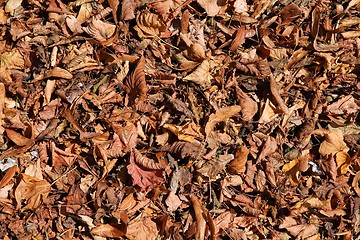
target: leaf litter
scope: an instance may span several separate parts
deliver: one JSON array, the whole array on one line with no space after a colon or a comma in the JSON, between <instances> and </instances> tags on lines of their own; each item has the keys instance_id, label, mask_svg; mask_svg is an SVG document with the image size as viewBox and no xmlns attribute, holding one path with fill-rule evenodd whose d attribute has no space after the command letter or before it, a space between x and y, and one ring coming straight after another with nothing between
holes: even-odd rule
<instances>
[{"instance_id":1,"label":"leaf litter","mask_svg":"<svg viewBox=\"0 0 360 240\"><path fill-rule=\"evenodd\" d=\"M182 0L34 1L10 0L1 3L0 16L0 111L0 238L9 239L355 239L360 231L360 112L359 53L359 1L252 1L238 0L226 1Z\"/></svg>"}]
</instances>

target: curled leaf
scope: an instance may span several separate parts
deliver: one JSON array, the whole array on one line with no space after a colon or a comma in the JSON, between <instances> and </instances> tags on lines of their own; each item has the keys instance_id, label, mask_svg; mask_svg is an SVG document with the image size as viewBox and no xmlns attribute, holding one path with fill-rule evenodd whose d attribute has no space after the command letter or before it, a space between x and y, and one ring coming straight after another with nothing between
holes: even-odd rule
<instances>
[{"instance_id":1,"label":"curled leaf","mask_svg":"<svg viewBox=\"0 0 360 240\"><path fill-rule=\"evenodd\" d=\"M142 56L138 63L138 64L134 72L131 77L126 80L124 84L126 90L132 100L133 100L137 97L141 100L145 100L148 89L148 87L146 82L144 68L145 64L145 60L143 56Z\"/></svg>"}]
</instances>

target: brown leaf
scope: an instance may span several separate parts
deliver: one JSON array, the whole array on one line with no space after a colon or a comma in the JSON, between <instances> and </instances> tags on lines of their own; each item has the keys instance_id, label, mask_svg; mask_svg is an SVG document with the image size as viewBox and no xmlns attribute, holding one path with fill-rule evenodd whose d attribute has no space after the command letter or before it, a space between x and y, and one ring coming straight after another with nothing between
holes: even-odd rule
<instances>
[{"instance_id":1,"label":"brown leaf","mask_svg":"<svg viewBox=\"0 0 360 240\"><path fill-rule=\"evenodd\" d=\"M173 124L164 124L163 127L168 130L175 134L178 138L180 140L184 141L193 142L195 138L199 138L201 139L204 137L203 136L200 131L200 127L198 126L193 122L189 122L182 126L178 126Z\"/></svg>"},{"instance_id":2,"label":"brown leaf","mask_svg":"<svg viewBox=\"0 0 360 240\"><path fill-rule=\"evenodd\" d=\"M208 60L204 60L192 73L188 75L184 78L182 79L184 80L193 82L203 87L207 87L210 86L211 82L210 65Z\"/></svg>"},{"instance_id":3,"label":"brown leaf","mask_svg":"<svg viewBox=\"0 0 360 240\"><path fill-rule=\"evenodd\" d=\"M360 196L360 186L359 188L360 182L360 171L358 172L357 172L354 178L352 183L352 187L353 187L355 191L359 198Z\"/></svg>"},{"instance_id":4,"label":"brown leaf","mask_svg":"<svg viewBox=\"0 0 360 240\"><path fill-rule=\"evenodd\" d=\"M193 196L195 195L190 195L190 198L194 209L196 221L197 230L196 233L195 238L199 240L204 240L205 238L206 225L206 221L203 215L203 212L201 204L197 197Z\"/></svg>"},{"instance_id":5,"label":"brown leaf","mask_svg":"<svg viewBox=\"0 0 360 240\"><path fill-rule=\"evenodd\" d=\"M200 6L204 8L206 12L209 17L213 17L217 15L219 12L222 6L226 4L226 1L210 0L197 0Z\"/></svg>"},{"instance_id":6,"label":"brown leaf","mask_svg":"<svg viewBox=\"0 0 360 240\"><path fill-rule=\"evenodd\" d=\"M238 173L244 173L246 170L246 164L249 152L249 151L245 146L241 146L237 148L237 149L234 160L229 163L229 166L230 168Z\"/></svg>"},{"instance_id":7,"label":"brown leaf","mask_svg":"<svg viewBox=\"0 0 360 240\"><path fill-rule=\"evenodd\" d=\"M152 221L149 217L144 217L140 218L136 218L128 224L127 230L126 237L131 240L143 240L145 239L150 240L154 240L157 238L158 234L156 223Z\"/></svg>"},{"instance_id":8,"label":"brown leaf","mask_svg":"<svg viewBox=\"0 0 360 240\"><path fill-rule=\"evenodd\" d=\"M242 109L241 108L241 113L244 121L251 121L255 114L257 113L258 109L257 103L253 100L244 92L238 87L236 87L236 89L237 99Z\"/></svg>"},{"instance_id":9,"label":"brown leaf","mask_svg":"<svg viewBox=\"0 0 360 240\"><path fill-rule=\"evenodd\" d=\"M135 0L123 0L121 6L121 20L122 20L126 21L131 20L135 18L135 10L137 6L137 4Z\"/></svg>"},{"instance_id":10,"label":"brown leaf","mask_svg":"<svg viewBox=\"0 0 360 240\"><path fill-rule=\"evenodd\" d=\"M102 224L100 225L95 227L89 232L93 235L103 237L115 238L119 238L125 235L126 231L127 230L117 228L109 224Z\"/></svg>"},{"instance_id":11,"label":"brown leaf","mask_svg":"<svg viewBox=\"0 0 360 240\"><path fill-rule=\"evenodd\" d=\"M142 56L139 61L137 66L134 72L131 77L126 80L124 84L125 88L131 99L133 99L133 100L137 97L138 97L140 101L145 99L148 89L147 83L146 83L144 67L145 67L145 58Z\"/></svg>"},{"instance_id":12,"label":"brown leaf","mask_svg":"<svg viewBox=\"0 0 360 240\"><path fill-rule=\"evenodd\" d=\"M117 12L119 4L119 0L108 0L109 6L111 7L112 11L112 15L114 19L115 23L118 23L117 14Z\"/></svg>"},{"instance_id":13,"label":"brown leaf","mask_svg":"<svg viewBox=\"0 0 360 240\"><path fill-rule=\"evenodd\" d=\"M161 33L166 31L166 27L165 23L163 23L159 16L159 15L148 12L142 12L141 14L137 15L136 20L137 24L138 25L133 28L138 31L138 35L142 38L146 38L151 37L160 36Z\"/></svg>"},{"instance_id":14,"label":"brown leaf","mask_svg":"<svg viewBox=\"0 0 360 240\"><path fill-rule=\"evenodd\" d=\"M19 171L19 170L17 166L13 166L11 167L7 170L5 175L4 175L0 181L0 189L7 185L7 183L9 183L15 174L15 173Z\"/></svg>"},{"instance_id":15,"label":"brown leaf","mask_svg":"<svg viewBox=\"0 0 360 240\"><path fill-rule=\"evenodd\" d=\"M13 130L9 129L5 129L7 135L10 140L14 142L17 146L25 146L29 145L35 141L24 136Z\"/></svg>"},{"instance_id":16,"label":"brown leaf","mask_svg":"<svg viewBox=\"0 0 360 240\"><path fill-rule=\"evenodd\" d=\"M257 159L257 163L261 162L262 160L276 151L278 147L277 148L277 143L275 139L274 138L269 136L266 140L259 155Z\"/></svg>"},{"instance_id":17,"label":"brown leaf","mask_svg":"<svg viewBox=\"0 0 360 240\"><path fill-rule=\"evenodd\" d=\"M138 185L141 189L143 191L149 190L162 183L165 181L162 175L163 171L161 170L147 170L143 168L136 163L135 156L134 152L132 152L130 156L130 163L127 167L128 172L131 176L133 180L133 185Z\"/></svg>"},{"instance_id":18,"label":"brown leaf","mask_svg":"<svg viewBox=\"0 0 360 240\"><path fill-rule=\"evenodd\" d=\"M137 149L133 149L132 151L134 155L134 161L140 166L144 167L145 169L156 170L164 169L166 166L164 163L156 162L154 160L147 157L141 154Z\"/></svg>"},{"instance_id":19,"label":"brown leaf","mask_svg":"<svg viewBox=\"0 0 360 240\"><path fill-rule=\"evenodd\" d=\"M46 199L51 190L51 186L47 181L32 177L24 174L20 174L20 182L17 186L15 192L15 198L17 202L17 207L19 210L22 204L23 200L26 200L26 205L22 208L20 209L25 210L29 209L31 210L35 209L41 204L44 199Z\"/></svg>"},{"instance_id":20,"label":"brown leaf","mask_svg":"<svg viewBox=\"0 0 360 240\"><path fill-rule=\"evenodd\" d=\"M231 117L237 114L241 111L241 107L239 106L237 106L233 105L235 106L230 106L224 107L220 109L215 113L210 115L209 119L205 127L205 132L207 137L209 137L215 126L219 123L225 121Z\"/></svg>"},{"instance_id":21,"label":"brown leaf","mask_svg":"<svg viewBox=\"0 0 360 240\"><path fill-rule=\"evenodd\" d=\"M96 40L100 42L105 42L109 39L115 35L116 31L116 26L112 24L104 22L98 19L93 19L89 24L87 27L83 27L83 30L92 37Z\"/></svg>"}]
</instances>

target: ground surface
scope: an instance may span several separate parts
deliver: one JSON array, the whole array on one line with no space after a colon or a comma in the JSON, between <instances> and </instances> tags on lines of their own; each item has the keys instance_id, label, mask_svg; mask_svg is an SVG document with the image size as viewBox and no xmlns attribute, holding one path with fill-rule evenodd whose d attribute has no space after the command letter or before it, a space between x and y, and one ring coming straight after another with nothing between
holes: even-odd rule
<instances>
[{"instance_id":1,"label":"ground surface","mask_svg":"<svg viewBox=\"0 0 360 240\"><path fill-rule=\"evenodd\" d=\"M360 230L360 130L359 121L360 99L360 30L359 1L217 0L130 0L74 1L10 0L1 2L0 20L0 237L4 239L201 239L355 239Z\"/></svg>"}]
</instances>

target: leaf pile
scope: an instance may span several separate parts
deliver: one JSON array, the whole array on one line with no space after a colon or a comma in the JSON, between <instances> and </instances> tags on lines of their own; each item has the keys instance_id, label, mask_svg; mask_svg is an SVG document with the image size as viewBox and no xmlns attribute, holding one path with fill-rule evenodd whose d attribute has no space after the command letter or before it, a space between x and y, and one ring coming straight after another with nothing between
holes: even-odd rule
<instances>
[{"instance_id":1,"label":"leaf pile","mask_svg":"<svg viewBox=\"0 0 360 240\"><path fill-rule=\"evenodd\" d=\"M9 0L0 3L0 154L0 237L5 239L208 239L353 239L360 231L360 81L360 30L359 1L222 0L108 0L104 1L62 0L37 1Z\"/></svg>"}]
</instances>

